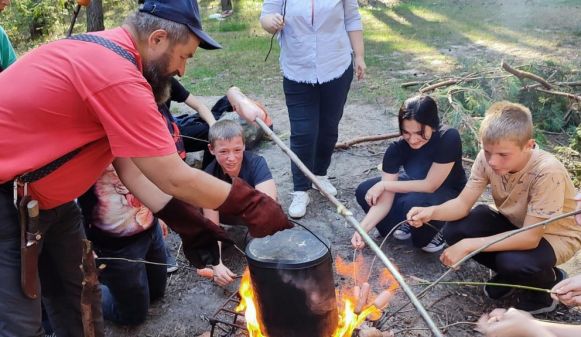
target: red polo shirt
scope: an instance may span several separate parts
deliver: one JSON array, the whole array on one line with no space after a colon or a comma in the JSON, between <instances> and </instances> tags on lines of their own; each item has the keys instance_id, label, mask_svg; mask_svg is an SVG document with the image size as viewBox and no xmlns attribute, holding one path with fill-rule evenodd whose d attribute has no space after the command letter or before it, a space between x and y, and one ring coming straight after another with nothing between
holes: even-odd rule
<instances>
[{"instance_id":1,"label":"red polo shirt","mask_svg":"<svg viewBox=\"0 0 581 337\"><path fill-rule=\"evenodd\" d=\"M74 199L87 190L96 180L114 157L143 157L168 155L176 152L176 147L156 106L150 86L141 74L141 58L129 33L123 27L96 33L111 40L134 55L140 68L108 49L93 43L69 40L59 40L37 48L25 55L15 64L0 75L0 167L0 183L8 181L21 174L35 170L71 151L88 144L76 157L48 176L32 184L29 188L33 197L38 199L42 209L52 208Z\"/></svg>"}]
</instances>

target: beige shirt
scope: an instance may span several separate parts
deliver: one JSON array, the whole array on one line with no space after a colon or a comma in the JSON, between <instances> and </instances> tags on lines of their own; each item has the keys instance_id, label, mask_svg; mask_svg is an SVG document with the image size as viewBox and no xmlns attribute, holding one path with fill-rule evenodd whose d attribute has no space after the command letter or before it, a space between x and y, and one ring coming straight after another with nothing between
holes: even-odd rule
<instances>
[{"instance_id":1,"label":"beige shirt","mask_svg":"<svg viewBox=\"0 0 581 337\"><path fill-rule=\"evenodd\" d=\"M469 180L466 187L482 193L489 183L497 210L508 219L515 226L521 228L527 215L545 219L574 210L576 206L574 198L575 190L568 172L560 162L551 154L539 149L534 149L528 163L521 171L501 176L495 173L488 164L482 150L478 155L473 166ZM581 247L581 227L575 223L574 217L568 217L548 224L545 228L544 238L551 244L557 259L557 264L563 263L571 258Z\"/></svg>"}]
</instances>

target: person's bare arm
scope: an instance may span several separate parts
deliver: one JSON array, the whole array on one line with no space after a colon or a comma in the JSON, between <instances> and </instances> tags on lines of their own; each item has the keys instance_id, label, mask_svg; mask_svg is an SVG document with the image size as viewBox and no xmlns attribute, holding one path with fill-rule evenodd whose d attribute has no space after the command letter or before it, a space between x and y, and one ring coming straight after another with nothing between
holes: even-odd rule
<instances>
[{"instance_id":1,"label":"person's bare arm","mask_svg":"<svg viewBox=\"0 0 581 337\"><path fill-rule=\"evenodd\" d=\"M199 113L200 117L209 125L213 125L216 121L213 115L210 110L205 104L195 97L193 95L189 94L184 103Z\"/></svg>"},{"instance_id":2,"label":"person's bare arm","mask_svg":"<svg viewBox=\"0 0 581 337\"><path fill-rule=\"evenodd\" d=\"M162 191L145 176L129 158L116 158L113 164L119 177L123 183L131 192L138 199L148 208L154 213L158 212L160 210L168 203L171 198L172 197Z\"/></svg>"},{"instance_id":3,"label":"person's bare arm","mask_svg":"<svg viewBox=\"0 0 581 337\"><path fill-rule=\"evenodd\" d=\"M378 197L374 199L374 204L370 203L371 196L368 202L372 206L359 225L367 232L374 228L390 211L394 200L394 193L388 193L384 192L380 193ZM365 244L359 233L355 232L352 237L351 242L354 248L359 249L363 248ZM398 174L391 174L383 172L382 175L382 180L371 188L368 193L376 186L386 182L396 181L398 178ZM366 201L368 198L366 194Z\"/></svg>"},{"instance_id":4,"label":"person's bare arm","mask_svg":"<svg viewBox=\"0 0 581 337\"><path fill-rule=\"evenodd\" d=\"M202 171L190 167L175 153L170 155L155 157L132 158L131 160L144 175L163 192L178 199L196 206L204 208L216 209L225 201L232 186Z\"/></svg>"},{"instance_id":5,"label":"person's bare arm","mask_svg":"<svg viewBox=\"0 0 581 337\"><path fill-rule=\"evenodd\" d=\"M478 189L464 188L459 196L440 205L427 207L414 207L408 212L407 217L409 223L413 226L418 227L431 220L450 221L454 221L466 217L473 206L481 195L482 191Z\"/></svg>"},{"instance_id":6,"label":"person's bare arm","mask_svg":"<svg viewBox=\"0 0 581 337\"><path fill-rule=\"evenodd\" d=\"M396 193L421 192L426 193L433 193L441 186L448 176L453 167L454 163L453 162L444 164L434 163L431 166L426 178L421 180L395 181L383 181L384 190Z\"/></svg>"},{"instance_id":7,"label":"person's bare arm","mask_svg":"<svg viewBox=\"0 0 581 337\"><path fill-rule=\"evenodd\" d=\"M349 37L352 48L354 52L354 69L357 79L360 80L364 79L366 70L366 66L364 58L364 51L363 32L360 30L356 31L352 31L348 32Z\"/></svg>"},{"instance_id":8,"label":"person's bare arm","mask_svg":"<svg viewBox=\"0 0 581 337\"><path fill-rule=\"evenodd\" d=\"M546 329L557 337L577 337L581 336L581 325L577 324L570 324L556 323L550 322L538 321L540 325Z\"/></svg>"},{"instance_id":9,"label":"person's bare arm","mask_svg":"<svg viewBox=\"0 0 581 337\"><path fill-rule=\"evenodd\" d=\"M255 119L258 118L262 119L263 121L266 119L266 115L264 111L252 100L245 95L238 87L231 87L227 92L227 97L230 103L234 109L238 114L240 116L250 123L254 123Z\"/></svg>"},{"instance_id":10,"label":"person's bare arm","mask_svg":"<svg viewBox=\"0 0 581 337\"><path fill-rule=\"evenodd\" d=\"M257 185L256 185L255 189L259 191L264 193L269 196L274 200L277 201L277 190L276 185L273 179L269 179L269 180L263 182Z\"/></svg>"}]
</instances>

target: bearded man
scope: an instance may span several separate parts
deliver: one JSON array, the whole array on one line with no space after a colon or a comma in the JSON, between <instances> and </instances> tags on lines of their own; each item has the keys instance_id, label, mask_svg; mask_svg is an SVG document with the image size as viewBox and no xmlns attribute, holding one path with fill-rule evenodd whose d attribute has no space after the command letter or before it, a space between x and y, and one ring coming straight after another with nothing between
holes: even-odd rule
<instances>
[{"instance_id":1,"label":"bearded man","mask_svg":"<svg viewBox=\"0 0 581 337\"><path fill-rule=\"evenodd\" d=\"M177 154L175 144L156 106L167 99L170 78L184 75L187 60L193 56L197 48L216 49L221 46L202 30L198 6L195 0L147 0L119 28L83 35L46 44L28 53L0 75L0 185L0 337L42 336L40 298L42 297L57 337L83 336L80 305L81 283L81 240L85 237L81 223L81 214L74 200L88 189L112 161L126 188L160 218L174 218L179 225L175 229L189 246L188 258L195 266L212 262L217 248L217 240L227 240L225 235L190 206L216 209L225 214L239 215L245 219L253 236L264 236L291 226L280 206L269 197L234 179L231 185L186 165ZM24 221L26 242L22 243L16 203L27 198L37 199L40 210L40 224L34 230L30 219ZM250 121L262 116L263 111L236 89L228 91L228 98L239 114ZM21 266L31 262L28 255L20 255L21 248L39 247L38 270L21 277ZM196 220L186 224L179 221L183 213ZM40 278L41 289L27 286Z\"/></svg>"}]
</instances>

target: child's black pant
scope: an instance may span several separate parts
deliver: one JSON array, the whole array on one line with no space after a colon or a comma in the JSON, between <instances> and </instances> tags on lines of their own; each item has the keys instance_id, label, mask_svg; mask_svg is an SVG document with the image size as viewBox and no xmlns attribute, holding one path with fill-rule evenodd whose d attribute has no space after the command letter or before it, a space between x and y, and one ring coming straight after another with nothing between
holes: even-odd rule
<instances>
[{"instance_id":1,"label":"child's black pant","mask_svg":"<svg viewBox=\"0 0 581 337\"><path fill-rule=\"evenodd\" d=\"M556 257L553 249L547 240L542 238L537 248L521 251L510 251L481 253L474 256L475 261L493 270L505 280L511 283L542 288L551 288L555 282L555 273L553 268L556 263ZM486 237L512 230L517 229L506 217L486 205L479 205L473 209L467 217L460 220L447 223L443 231L444 237L448 245L452 245L465 238Z\"/></svg>"}]
</instances>

